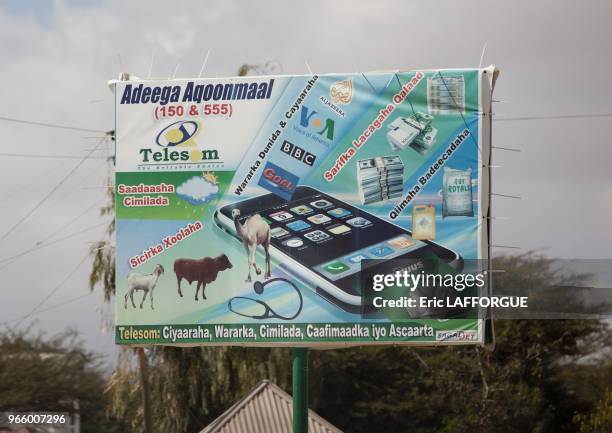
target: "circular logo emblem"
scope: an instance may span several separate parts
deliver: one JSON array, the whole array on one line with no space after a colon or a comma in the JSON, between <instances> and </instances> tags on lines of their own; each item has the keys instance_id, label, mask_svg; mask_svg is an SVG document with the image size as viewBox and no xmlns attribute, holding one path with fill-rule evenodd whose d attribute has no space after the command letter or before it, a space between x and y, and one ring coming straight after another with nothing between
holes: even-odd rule
<instances>
[{"instance_id":1,"label":"circular logo emblem","mask_svg":"<svg viewBox=\"0 0 612 433\"><path fill-rule=\"evenodd\" d=\"M189 140L190 140L197 134L199 127L198 123L194 121L179 121L169 125L160 131L156 139L157 144L162 147L173 147L179 145L186 145Z\"/></svg>"}]
</instances>

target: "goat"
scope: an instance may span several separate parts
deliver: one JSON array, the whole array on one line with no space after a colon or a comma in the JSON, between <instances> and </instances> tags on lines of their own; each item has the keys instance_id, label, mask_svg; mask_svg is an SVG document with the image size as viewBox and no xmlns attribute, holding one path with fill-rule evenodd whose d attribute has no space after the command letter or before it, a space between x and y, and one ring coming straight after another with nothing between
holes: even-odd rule
<instances>
[{"instance_id":1,"label":"goat","mask_svg":"<svg viewBox=\"0 0 612 433\"><path fill-rule=\"evenodd\" d=\"M125 303L124 308L127 309L128 295L134 308L136 308L133 297L135 291L140 290L144 291L144 295L140 305L141 310L148 293L150 296L151 310L154 310L153 299L153 291L161 274L165 273L162 264L157 264L151 274L143 275L139 273L133 272L128 273L127 277L128 287L128 291L125 296Z\"/></svg>"}]
</instances>

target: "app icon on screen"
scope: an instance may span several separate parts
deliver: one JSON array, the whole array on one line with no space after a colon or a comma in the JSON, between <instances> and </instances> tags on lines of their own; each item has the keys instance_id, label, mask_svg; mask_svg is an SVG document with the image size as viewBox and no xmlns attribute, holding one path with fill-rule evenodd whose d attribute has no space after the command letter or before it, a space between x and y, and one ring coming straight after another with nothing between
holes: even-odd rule
<instances>
[{"instance_id":1,"label":"app icon on screen","mask_svg":"<svg viewBox=\"0 0 612 433\"><path fill-rule=\"evenodd\" d=\"M352 263L357 264L358 264L363 260L370 258L370 257L363 253L358 253L347 257L347 260Z\"/></svg>"},{"instance_id":2,"label":"app icon on screen","mask_svg":"<svg viewBox=\"0 0 612 433\"><path fill-rule=\"evenodd\" d=\"M328 231L332 233L337 235L348 232L351 230L349 227L343 224L341 224L330 228L328 228Z\"/></svg>"},{"instance_id":3,"label":"app icon on screen","mask_svg":"<svg viewBox=\"0 0 612 433\"><path fill-rule=\"evenodd\" d=\"M324 199L320 199L310 203L312 206L318 209L322 209L330 207L334 204L329 201Z\"/></svg>"},{"instance_id":4,"label":"app icon on screen","mask_svg":"<svg viewBox=\"0 0 612 433\"><path fill-rule=\"evenodd\" d=\"M294 231L302 231L312 226L306 222L302 220L296 220L294 221L289 223L288 222L286 226L290 229Z\"/></svg>"},{"instance_id":5,"label":"app icon on screen","mask_svg":"<svg viewBox=\"0 0 612 433\"><path fill-rule=\"evenodd\" d=\"M340 261L335 261L324 265L323 269L327 272L333 275L336 275L346 271L350 269L350 267L344 263Z\"/></svg>"},{"instance_id":6,"label":"app icon on screen","mask_svg":"<svg viewBox=\"0 0 612 433\"><path fill-rule=\"evenodd\" d=\"M270 214L269 216L273 219L280 222L288 220L293 218L293 216L291 213L284 211L280 211Z\"/></svg>"},{"instance_id":7,"label":"app icon on screen","mask_svg":"<svg viewBox=\"0 0 612 433\"><path fill-rule=\"evenodd\" d=\"M410 239L406 236L399 236L397 237L392 239L388 241L389 245L397 249L405 249L415 244L415 242Z\"/></svg>"},{"instance_id":8,"label":"app icon on screen","mask_svg":"<svg viewBox=\"0 0 612 433\"><path fill-rule=\"evenodd\" d=\"M331 238L331 236L321 230L314 230L314 231L304 234L305 237L310 240L314 242L318 242Z\"/></svg>"},{"instance_id":9,"label":"app icon on screen","mask_svg":"<svg viewBox=\"0 0 612 433\"><path fill-rule=\"evenodd\" d=\"M315 224L322 224L331 221L331 218L323 214L317 214L307 218L309 221Z\"/></svg>"},{"instance_id":10,"label":"app icon on screen","mask_svg":"<svg viewBox=\"0 0 612 433\"><path fill-rule=\"evenodd\" d=\"M289 234L289 232L281 227L276 227L272 229L271 230L271 237L274 238L279 238Z\"/></svg>"},{"instance_id":11,"label":"app icon on screen","mask_svg":"<svg viewBox=\"0 0 612 433\"><path fill-rule=\"evenodd\" d=\"M292 248L296 248L301 246L303 245L303 241L299 238L296 237L292 238L291 238L285 241L283 241L283 244L287 246Z\"/></svg>"},{"instance_id":12,"label":"app icon on screen","mask_svg":"<svg viewBox=\"0 0 612 433\"><path fill-rule=\"evenodd\" d=\"M327 212L329 215L334 217L341 218L346 216L351 215L351 212L343 208L339 207L328 211Z\"/></svg>"},{"instance_id":13,"label":"app icon on screen","mask_svg":"<svg viewBox=\"0 0 612 433\"><path fill-rule=\"evenodd\" d=\"M349 224L354 227L358 227L359 228L369 226L371 223L371 221L366 219L362 217L356 217L345 221Z\"/></svg>"},{"instance_id":14,"label":"app icon on screen","mask_svg":"<svg viewBox=\"0 0 612 433\"><path fill-rule=\"evenodd\" d=\"M302 215L307 214L313 212L313 209L310 207L306 205L301 205L294 207L290 208L291 211L299 215Z\"/></svg>"},{"instance_id":15,"label":"app icon on screen","mask_svg":"<svg viewBox=\"0 0 612 433\"><path fill-rule=\"evenodd\" d=\"M381 244L369 249L368 252L377 257L384 257L394 252L395 251L391 248L383 244Z\"/></svg>"}]
</instances>

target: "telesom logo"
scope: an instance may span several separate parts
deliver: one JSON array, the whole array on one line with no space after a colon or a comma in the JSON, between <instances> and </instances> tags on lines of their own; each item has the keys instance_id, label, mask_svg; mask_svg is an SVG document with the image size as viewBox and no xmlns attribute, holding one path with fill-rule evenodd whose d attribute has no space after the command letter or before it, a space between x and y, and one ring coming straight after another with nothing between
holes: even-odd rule
<instances>
[{"instance_id":1,"label":"telesom logo","mask_svg":"<svg viewBox=\"0 0 612 433\"><path fill-rule=\"evenodd\" d=\"M155 141L157 145L163 148L163 151L155 151L150 148L142 148L139 152L142 157L142 163L155 162L198 162L215 160L219 160L219 152L215 149L200 149L195 139L196 135L200 132L201 126L199 122L188 120L182 120L171 124L163 128L158 134ZM176 147L185 150L171 150Z\"/></svg>"}]
</instances>

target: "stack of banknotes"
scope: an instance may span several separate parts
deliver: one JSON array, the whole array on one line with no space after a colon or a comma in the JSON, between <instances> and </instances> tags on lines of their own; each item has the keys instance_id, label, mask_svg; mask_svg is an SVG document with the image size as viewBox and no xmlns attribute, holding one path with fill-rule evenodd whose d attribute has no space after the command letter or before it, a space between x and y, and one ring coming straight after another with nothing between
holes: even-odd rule
<instances>
[{"instance_id":1,"label":"stack of banknotes","mask_svg":"<svg viewBox=\"0 0 612 433\"><path fill-rule=\"evenodd\" d=\"M409 146L421 154L425 154L431 147L434 144L437 133L437 129L432 127L433 116L425 113L416 112L407 118L399 117L388 125L387 138L392 150L402 150Z\"/></svg>"},{"instance_id":2,"label":"stack of banknotes","mask_svg":"<svg viewBox=\"0 0 612 433\"><path fill-rule=\"evenodd\" d=\"M462 114L465 110L465 83L462 75L456 75L444 76L439 74L432 77L428 78L427 85L428 110L430 114L436 115L441 114Z\"/></svg>"},{"instance_id":3,"label":"stack of banknotes","mask_svg":"<svg viewBox=\"0 0 612 433\"><path fill-rule=\"evenodd\" d=\"M403 189L403 182L404 164L399 156L384 156L359 160L357 163L357 178L361 203L365 205L370 203L400 197Z\"/></svg>"}]
</instances>

